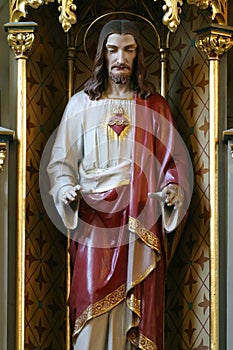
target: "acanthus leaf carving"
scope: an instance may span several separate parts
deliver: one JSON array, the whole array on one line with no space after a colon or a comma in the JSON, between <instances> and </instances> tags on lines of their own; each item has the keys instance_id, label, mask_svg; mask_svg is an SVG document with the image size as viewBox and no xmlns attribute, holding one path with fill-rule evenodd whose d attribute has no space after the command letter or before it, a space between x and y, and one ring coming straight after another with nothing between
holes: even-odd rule
<instances>
[{"instance_id":1,"label":"acanthus leaf carving","mask_svg":"<svg viewBox=\"0 0 233 350\"><path fill-rule=\"evenodd\" d=\"M31 33L18 32L14 33L9 33L8 36L8 43L12 50L15 54L17 59L20 58L28 58L28 55L33 43L34 39L34 33Z\"/></svg>"},{"instance_id":2,"label":"acanthus leaf carving","mask_svg":"<svg viewBox=\"0 0 233 350\"><path fill-rule=\"evenodd\" d=\"M196 47L197 47L206 54L206 55L209 59L214 58L218 58L218 59L227 51L232 47L233 43L232 37L229 35L210 33L211 34L201 36L197 39L196 43Z\"/></svg>"}]
</instances>

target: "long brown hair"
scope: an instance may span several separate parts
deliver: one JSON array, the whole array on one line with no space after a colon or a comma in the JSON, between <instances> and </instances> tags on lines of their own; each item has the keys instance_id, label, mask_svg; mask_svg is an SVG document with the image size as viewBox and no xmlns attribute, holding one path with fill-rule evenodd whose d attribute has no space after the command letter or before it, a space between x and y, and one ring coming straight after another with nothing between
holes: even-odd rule
<instances>
[{"instance_id":1,"label":"long brown hair","mask_svg":"<svg viewBox=\"0 0 233 350\"><path fill-rule=\"evenodd\" d=\"M84 90L89 96L90 100L96 100L100 99L106 87L105 85L108 74L106 66L105 53L105 47L108 36L112 34L130 34L134 37L137 44L137 55L134 62L134 66L131 79L131 85L133 90L139 97L143 98L147 98L153 94L155 90L153 84L152 84L146 80L146 67L144 55L139 32L137 28L131 21L127 20L113 20L104 25L101 31L99 38L96 55L94 61L93 67L92 74L90 78L87 82Z\"/></svg>"}]
</instances>

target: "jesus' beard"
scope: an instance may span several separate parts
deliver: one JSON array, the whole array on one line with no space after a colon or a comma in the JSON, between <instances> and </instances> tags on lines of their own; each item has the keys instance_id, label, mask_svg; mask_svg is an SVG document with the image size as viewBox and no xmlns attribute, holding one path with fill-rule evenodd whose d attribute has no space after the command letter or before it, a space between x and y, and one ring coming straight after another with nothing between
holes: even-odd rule
<instances>
[{"instance_id":1,"label":"jesus' beard","mask_svg":"<svg viewBox=\"0 0 233 350\"><path fill-rule=\"evenodd\" d=\"M115 74L111 72L109 72L109 76L112 81L116 84L120 84L124 85L128 83L130 79L130 75L128 74Z\"/></svg>"}]
</instances>

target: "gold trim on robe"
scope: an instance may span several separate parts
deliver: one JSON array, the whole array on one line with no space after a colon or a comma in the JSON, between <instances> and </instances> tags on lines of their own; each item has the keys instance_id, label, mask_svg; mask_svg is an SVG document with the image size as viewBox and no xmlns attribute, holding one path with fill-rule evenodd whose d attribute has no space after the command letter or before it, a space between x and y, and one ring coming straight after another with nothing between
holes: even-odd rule
<instances>
[{"instance_id":1,"label":"gold trim on robe","mask_svg":"<svg viewBox=\"0 0 233 350\"><path fill-rule=\"evenodd\" d=\"M129 298L127 298L127 305L133 312L137 314L137 316L141 318L141 300L136 298L135 295L131 294Z\"/></svg>"},{"instance_id":2,"label":"gold trim on robe","mask_svg":"<svg viewBox=\"0 0 233 350\"><path fill-rule=\"evenodd\" d=\"M139 335L139 341L137 341L137 337L138 333L135 330L131 329L128 335L129 339L133 345L134 345L138 348L142 349L143 350L158 350L158 349L155 343L148 338L142 334Z\"/></svg>"},{"instance_id":3,"label":"gold trim on robe","mask_svg":"<svg viewBox=\"0 0 233 350\"><path fill-rule=\"evenodd\" d=\"M86 323L89 320L93 318L101 315L109 311L125 299L126 293L126 288L124 284L117 289L111 293L109 294L104 298L92 305L89 305L87 309L83 312L81 316L76 319L75 324L73 335L74 338L78 333L79 333Z\"/></svg>"},{"instance_id":4,"label":"gold trim on robe","mask_svg":"<svg viewBox=\"0 0 233 350\"><path fill-rule=\"evenodd\" d=\"M144 227L140 222L140 221L130 216L129 219L128 226L130 231L136 233L145 244L153 249L160 255L161 255L161 249L160 240L156 237L154 233Z\"/></svg>"}]
</instances>

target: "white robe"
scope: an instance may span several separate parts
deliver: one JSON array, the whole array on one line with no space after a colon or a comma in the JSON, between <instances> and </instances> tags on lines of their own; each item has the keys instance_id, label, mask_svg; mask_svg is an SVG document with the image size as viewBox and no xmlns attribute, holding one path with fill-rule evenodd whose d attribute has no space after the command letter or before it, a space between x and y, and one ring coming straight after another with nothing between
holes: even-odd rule
<instances>
[{"instance_id":1,"label":"white robe","mask_svg":"<svg viewBox=\"0 0 233 350\"><path fill-rule=\"evenodd\" d=\"M103 99L99 101L91 101L87 95L83 92L79 92L72 97L68 104L59 127L48 168L51 184L51 192L57 209L65 225L69 229L76 229L78 222L78 211L74 211L60 201L63 192L72 187L79 184L83 193L90 193L103 192L129 183L131 170L133 139L133 126L135 100L115 100ZM129 124L119 136L107 125L112 116L119 107L124 109L124 116L128 119Z\"/></svg>"},{"instance_id":2,"label":"white robe","mask_svg":"<svg viewBox=\"0 0 233 350\"><path fill-rule=\"evenodd\" d=\"M50 193L53 197L56 208L61 217L66 228L71 229L75 229L78 224L78 210L74 211L68 206L63 204L60 199L64 192L70 188L80 184L82 193L100 193L124 185L129 184L131 175L132 155L134 139L133 130L135 118L135 100L115 99L102 99L98 101L93 101L89 99L88 95L81 91L73 96L68 103L61 122L59 126L48 169L51 185ZM125 117L129 122L129 126L118 136L107 124L118 108L123 108ZM168 213L165 206L162 205L163 224L167 232L171 232L176 228L180 216L179 209Z\"/></svg>"}]
</instances>

